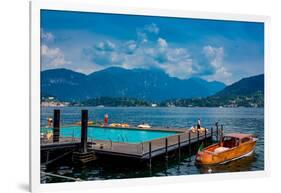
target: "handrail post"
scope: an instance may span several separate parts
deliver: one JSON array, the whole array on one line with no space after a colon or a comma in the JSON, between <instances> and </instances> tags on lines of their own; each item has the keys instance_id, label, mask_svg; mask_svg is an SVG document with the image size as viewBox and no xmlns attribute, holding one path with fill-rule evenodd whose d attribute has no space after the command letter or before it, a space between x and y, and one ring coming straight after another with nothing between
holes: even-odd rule
<instances>
[{"instance_id":1,"label":"handrail post","mask_svg":"<svg viewBox=\"0 0 281 193\"><path fill-rule=\"evenodd\" d=\"M206 127L204 133L206 139L207 136L207 129Z\"/></svg>"},{"instance_id":2,"label":"handrail post","mask_svg":"<svg viewBox=\"0 0 281 193\"><path fill-rule=\"evenodd\" d=\"M190 135L188 135L189 145L189 158L191 155L191 137L190 130L188 134Z\"/></svg>"},{"instance_id":3,"label":"handrail post","mask_svg":"<svg viewBox=\"0 0 281 193\"><path fill-rule=\"evenodd\" d=\"M152 167L152 163L151 150L151 140L149 143L149 165L150 171Z\"/></svg>"},{"instance_id":4,"label":"handrail post","mask_svg":"<svg viewBox=\"0 0 281 193\"><path fill-rule=\"evenodd\" d=\"M181 150L181 146L180 135L178 135L178 148L179 160L180 158Z\"/></svg>"},{"instance_id":5,"label":"handrail post","mask_svg":"<svg viewBox=\"0 0 281 193\"><path fill-rule=\"evenodd\" d=\"M211 143L213 140L213 127L211 127Z\"/></svg>"},{"instance_id":6,"label":"handrail post","mask_svg":"<svg viewBox=\"0 0 281 193\"><path fill-rule=\"evenodd\" d=\"M221 124L220 139L221 142L223 135L223 125Z\"/></svg>"},{"instance_id":7,"label":"handrail post","mask_svg":"<svg viewBox=\"0 0 281 193\"><path fill-rule=\"evenodd\" d=\"M168 159L168 138L165 138L165 155L166 153L165 157L167 161Z\"/></svg>"},{"instance_id":8,"label":"handrail post","mask_svg":"<svg viewBox=\"0 0 281 193\"><path fill-rule=\"evenodd\" d=\"M74 131L74 127L72 130L72 141L74 141L74 134L75 136Z\"/></svg>"},{"instance_id":9,"label":"handrail post","mask_svg":"<svg viewBox=\"0 0 281 193\"><path fill-rule=\"evenodd\" d=\"M217 143L219 140L219 129L217 124L216 126L216 135Z\"/></svg>"},{"instance_id":10,"label":"handrail post","mask_svg":"<svg viewBox=\"0 0 281 193\"><path fill-rule=\"evenodd\" d=\"M197 150L199 146L200 135L198 129L197 131Z\"/></svg>"},{"instance_id":11,"label":"handrail post","mask_svg":"<svg viewBox=\"0 0 281 193\"><path fill-rule=\"evenodd\" d=\"M204 138L205 147L206 147L207 143L207 128L205 128L204 135L205 140Z\"/></svg>"}]
</instances>

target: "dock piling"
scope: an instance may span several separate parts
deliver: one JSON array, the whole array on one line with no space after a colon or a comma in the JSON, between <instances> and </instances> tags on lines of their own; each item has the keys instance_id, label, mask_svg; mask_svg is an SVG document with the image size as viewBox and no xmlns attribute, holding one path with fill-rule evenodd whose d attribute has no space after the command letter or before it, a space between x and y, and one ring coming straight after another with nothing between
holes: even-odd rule
<instances>
[{"instance_id":1,"label":"dock piling","mask_svg":"<svg viewBox=\"0 0 281 193\"><path fill-rule=\"evenodd\" d=\"M82 110L81 113L81 151L84 153L88 152L87 151L87 137L88 121L88 110Z\"/></svg>"},{"instance_id":2,"label":"dock piling","mask_svg":"<svg viewBox=\"0 0 281 193\"><path fill-rule=\"evenodd\" d=\"M86 163L96 160L96 156L94 151L87 151L87 145L88 137L87 133L88 127L88 110L82 110L81 113L81 138L80 147L80 151L72 153L72 158L74 162L78 162L83 164ZM92 143L90 144L93 144L93 142L91 141Z\"/></svg>"},{"instance_id":3,"label":"dock piling","mask_svg":"<svg viewBox=\"0 0 281 193\"><path fill-rule=\"evenodd\" d=\"M59 142L60 134L60 111L59 109L55 109L54 111L54 115L53 120L54 118L53 125L53 142L56 143L54 142Z\"/></svg>"}]
</instances>

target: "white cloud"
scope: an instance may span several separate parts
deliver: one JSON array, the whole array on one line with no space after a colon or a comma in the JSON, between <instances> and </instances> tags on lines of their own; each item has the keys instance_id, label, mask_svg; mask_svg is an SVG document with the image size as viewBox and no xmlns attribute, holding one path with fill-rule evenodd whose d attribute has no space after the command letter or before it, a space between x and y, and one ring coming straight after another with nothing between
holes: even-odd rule
<instances>
[{"instance_id":1,"label":"white cloud","mask_svg":"<svg viewBox=\"0 0 281 193\"><path fill-rule=\"evenodd\" d=\"M50 48L46 45L42 45L41 48L41 52L42 56L48 57L49 58L62 57L63 55L63 54L59 48L54 48L52 49Z\"/></svg>"},{"instance_id":2,"label":"white cloud","mask_svg":"<svg viewBox=\"0 0 281 193\"><path fill-rule=\"evenodd\" d=\"M160 30L158 26L154 23L150 23L152 24L146 25L144 26L144 30L151 33L158 34Z\"/></svg>"},{"instance_id":3,"label":"white cloud","mask_svg":"<svg viewBox=\"0 0 281 193\"><path fill-rule=\"evenodd\" d=\"M216 80L220 80L226 82L228 82L230 77L232 74L225 68L223 64L224 55L224 48L222 47L215 47L208 45L203 47L203 53L208 60L209 60L209 64L214 70L214 75L213 73L210 77L209 75L209 79Z\"/></svg>"},{"instance_id":4,"label":"white cloud","mask_svg":"<svg viewBox=\"0 0 281 193\"><path fill-rule=\"evenodd\" d=\"M42 68L44 69L60 67L64 65L72 63L69 61L65 60L65 56L61 49L57 47L54 48L50 48L48 44L52 43L54 41L55 37L51 32L45 32L42 28L41 31L41 37L42 43L41 50Z\"/></svg>"},{"instance_id":5,"label":"white cloud","mask_svg":"<svg viewBox=\"0 0 281 193\"><path fill-rule=\"evenodd\" d=\"M140 44L145 44L152 40L154 40L158 38L158 34L160 30L158 26L156 24L152 23L147 25L146 25L142 28L141 29L137 29L137 42Z\"/></svg>"},{"instance_id":6,"label":"white cloud","mask_svg":"<svg viewBox=\"0 0 281 193\"><path fill-rule=\"evenodd\" d=\"M102 69L111 66L120 66L128 69L139 68L159 68L161 69L171 76L185 79L194 76L198 76L206 78L209 80L221 80L225 82L227 78L230 78L231 74L223 65L224 54L224 47L215 47L207 45L202 48L202 52L198 55L197 53L195 58L192 53L186 47L182 47L174 44L170 44L166 39L157 35L159 32L159 28L154 24L147 25L137 31L137 39L123 42L122 41L104 40L97 42L91 47L83 50L84 55L91 61L95 69ZM151 36L152 33L155 36Z\"/></svg>"},{"instance_id":7,"label":"white cloud","mask_svg":"<svg viewBox=\"0 0 281 193\"><path fill-rule=\"evenodd\" d=\"M127 41L124 45L124 51L128 54L133 54L134 52L137 48L137 42L134 40L129 40L131 41Z\"/></svg>"},{"instance_id":8,"label":"white cloud","mask_svg":"<svg viewBox=\"0 0 281 193\"><path fill-rule=\"evenodd\" d=\"M215 67L217 68L221 67L224 55L224 51L223 47L218 47L218 48L210 46L209 44L208 46L204 46L203 48L203 52L207 58L209 58L211 60L211 64Z\"/></svg>"},{"instance_id":9,"label":"white cloud","mask_svg":"<svg viewBox=\"0 0 281 193\"><path fill-rule=\"evenodd\" d=\"M120 66L128 69L139 68L159 68L165 71L169 75L174 77L178 77L184 79L191 75L193 62L188 51L184 48L170 47L167 41L163 38L160 37L154 41L146 42L146 43L133 40L128 41L123 44L110 42L110 47L115 49L107 49L104 41L100 41L90 48L86 48L83 52L86 57L92 61L94 65L99 66L105 68L112 65L116 66Z\"/></svg>"},{"instance_id":10,"label":"white cloud","mask_svg":"<svg viewBox=\"0 0 281 193\"><path fill-rule=\"evenodd\" d=\"M168 46L168 44L166 40L160 37L161 38L158 38L157 42L161 50L162 49L166 49Z\"/></svg>"},{"instance_id":11,"label":"white cloud","mask_svg":"<svg viewBox=\"0 0 281 193\"><path fill-rule=\"evenodd\" d=\"M147 33L141 32L137 32L137 42L140 44L144 44L148 42L148 38L146 34Z\"/></svg>"},{"instance_id":12,"label":"white cloud","mask_svg":"<svg viewBox=\"0 0 281 193\"><path fill-rule=\"evenodd\" d=\"M184 79L194 74L193 70L194 66L194 62L189 53L185 48L169 48L169 52L168 50L167 55L168 61L167 59L167 64L163 66L163 67L168 74L174 77L178 77L179 78Z\"/></svg>"},{"instance_id":13,"label":"white cloud","mask_svg":"<svg viewBox=\"0 0 281 193\"><path fill-rule=\"evenodd\" d=\"M58 48L50 48L46 45L44 43L41 47L41 54L43 66L45 68L52 68L62 66L66 64L70 64L72 62L65 60L65 58L63 52Z\"/></svg>"},{"instance_id":14,"label":"white cloud","mask_svg":"<svg viewBox=\"0 0 281 193\"><path fill-rule=\"evenodd\" d=\"M83 55L95 64L98 65L100 65L106 67L112 65L117 65L121 63L122 62L124 53L122 52L120 52L120 45L118 46L118 50L115 43L107 40L108 41L101 41L89 48L84 48L82 51Z\"/></svg>"},{"instance_id":15,"label":"white cloud","mask_svg":"<svg viewBox=\"0 0 281 193\"><path fill-rule=\"evenodd\" d=\"M115 48L115 44L113 42L106 40L108 41L104 41L100 42L96 45L96 49L102 51L113 51Z\"/></svg>"},{"instance_id":16,"label":"white cloud","mask_svg":"<svg viewBox=\"0 0 281 193\"><path fill-rule=\"evenodd\" d=\"M50 42L54 41L55 37L54 36L51 32L45 32L42 28L41 30L41 38L43 42Z\"/></svg>"}]
</instances>

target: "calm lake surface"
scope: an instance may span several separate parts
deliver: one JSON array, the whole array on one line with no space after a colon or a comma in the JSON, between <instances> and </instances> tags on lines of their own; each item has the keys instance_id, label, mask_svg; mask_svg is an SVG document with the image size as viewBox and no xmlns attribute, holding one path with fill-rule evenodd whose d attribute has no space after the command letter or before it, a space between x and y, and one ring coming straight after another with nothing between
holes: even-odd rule
<instances>
[{"instance_id":1,"label":"calm lake surface","mask_svg":"<svg viewBox=\"0 0 281 193\"><path fill-rule=\"evenodd\" d=\"M103 121L104 114L109 114L109 123L117 122L118 123L127 123L131 125L137 125L143 123L147 123L154 127L190 128L191 126L196 124L197 118L201 119L202 126L207 128L214 127L214 123L217 121L224 126L224 133L235 132L252 133L258 137L257 146L254 153L250 156L223 165L208 167L197 166L194 162L195 156L190 157L183 152L180 159L176 156L167 162L161 159L153 161L152 170L142 165L134 164L115 164L108 160L96 161L85 166L77 166L69 164L61 164L55 166L44 168L44 171L56 174L77 178L84 180L93 180L116 179L144 177L157 176L170 176L209 173L234 172L264 170L264 108L189 108L177 107L173 108L121 107L82 107L89 110L89 120L98 121ZM80 121L81 107L56 107L56 109L61 109L61 116L62 124L69 124L75 122ZM41 110L41 126L47 125L47 118L53 116L54 107L43 107ZM47 176L42 176L41 183L63 182L68 180Z\"/></svg>"}]
</instances>

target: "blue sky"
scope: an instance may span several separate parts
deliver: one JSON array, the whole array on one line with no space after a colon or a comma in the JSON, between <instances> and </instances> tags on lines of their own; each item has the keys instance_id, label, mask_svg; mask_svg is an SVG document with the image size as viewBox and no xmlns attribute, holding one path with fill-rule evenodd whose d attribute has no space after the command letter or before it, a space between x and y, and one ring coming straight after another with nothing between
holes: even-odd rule
<instances>
[{"instance_id":1,"label":"blue sky","mask_svg":"<svg viewBox=\"0 0 281 193\"><path fill-rule=\"evenodd\" d=\"M57 68L65 68L80 72L87 74L113 66L117 66L129 69L137 68L154 69L161 69L171 76L182 79L186 79L192 77L200 77L210 81L216 80L229 84L234 82L244 77L260 74L264 72L264 23L209 20L140 16L76 12L55 11L43 10L41 13L41 46L42 70Z\"/></svg>"}]
</instances>

